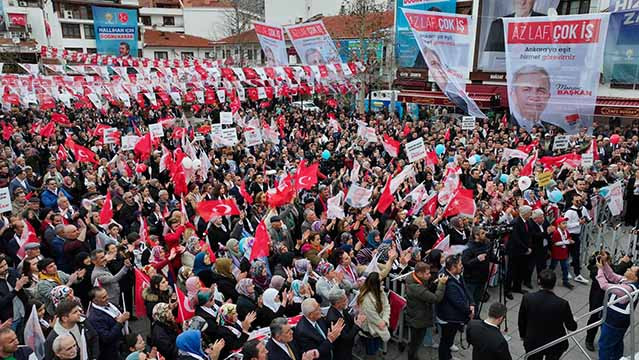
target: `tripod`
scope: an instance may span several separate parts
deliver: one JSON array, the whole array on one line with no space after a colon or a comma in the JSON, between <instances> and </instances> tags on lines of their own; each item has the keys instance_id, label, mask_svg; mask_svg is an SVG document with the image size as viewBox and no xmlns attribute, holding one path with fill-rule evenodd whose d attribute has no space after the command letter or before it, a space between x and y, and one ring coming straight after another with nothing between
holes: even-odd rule
<instances>
[{"instance_id":1,"label":"tripod","mask_svg":"<svg viewBox=\"0 0 639 360\"><path fill-rule=\"evenodd\" d=\"M504 254L504 249L499 240L495 240L496 246L494 246L494 254L497 260L496 262L492 262L490 267L489 274L491 274L495 271L495 267L497 267L497 271L496 276L497 276L498 286L499 302L507 306L507 299L505 295L504 282L505 281L504 274L506 270L506 262ZM481 299L484 299L487 293L490 281L490 277L484 286L482 293ZM506 313L503 324L504 324L504 331L508 333L508 318ZM477 314L480 314L484 303L485 302L481 301L478 306Z\"/></svg>"}]
</instances>

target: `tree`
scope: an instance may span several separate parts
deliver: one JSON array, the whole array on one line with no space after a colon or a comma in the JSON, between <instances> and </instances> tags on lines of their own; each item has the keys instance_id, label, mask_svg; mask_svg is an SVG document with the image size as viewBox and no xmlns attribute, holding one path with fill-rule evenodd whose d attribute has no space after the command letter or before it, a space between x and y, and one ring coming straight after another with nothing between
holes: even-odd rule
<instances>
[{"instance_id":1,"label":"tree","mask_svg":"<svg viewBox=\"0 0 639 360\"><path fill-rule=\"evenodd\" d=\"M264 0L229 0L231 7L224 13L223 24L223 37L235 36L252 29L252 20L261 20L264 12ZM236 43L235 48L239 56L235 60L241 64L244 64L244 54L245 50L241 43Z\"/></svg>"}]
</instances>

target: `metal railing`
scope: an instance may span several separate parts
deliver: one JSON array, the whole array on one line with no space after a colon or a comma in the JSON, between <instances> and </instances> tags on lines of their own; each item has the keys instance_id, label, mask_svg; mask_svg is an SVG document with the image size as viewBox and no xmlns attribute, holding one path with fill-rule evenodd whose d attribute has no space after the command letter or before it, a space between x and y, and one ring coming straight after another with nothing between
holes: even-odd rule
<instances>
[{"instance_id":1,"label":"metal railing","mask_svg":"<svg viewBox=\"0 0 639 360\"><path fill-rule=\"evenodd\" d=\"M630 315L630 325L631 333L630 352L634 357L635 351L635 343L634 308L633 296L639 294L639 290L636 290L632 293L623 287L615 285L608 288L604 294L604 305L598 308L580 316L575 321L582 319L587 316L603 311L602 319L586 326L569 333L564 336L550 342L524 354L523 358L527 359L531 356L539 353L551 347L561 343L567 340L573 340L588 360L593 360L583 348L575 336L588 330L599 326L605 322L607 315L607 308L608 306L617 304L625 299L629 299ZM609 300L611 293L615 289L623 291L625 295L610 303Z\"/></svg>"}]
</instances>

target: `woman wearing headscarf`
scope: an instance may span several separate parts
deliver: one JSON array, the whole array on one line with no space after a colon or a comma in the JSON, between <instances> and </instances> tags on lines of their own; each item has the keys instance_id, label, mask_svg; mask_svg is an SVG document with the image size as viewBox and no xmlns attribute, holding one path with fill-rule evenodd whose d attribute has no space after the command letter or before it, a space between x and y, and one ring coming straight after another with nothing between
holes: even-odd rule
<instances>
[{"instance_id":1,"label":"woman wearing headscarf","mask_svg":"<svg viewBox=\"0 0 639 360\"><path fill-rule=\"evenodd\" d=\"M193 267L194 261L195 256L201 251L200 241L197 236L190 236L186 241L185 246L185 250L181 256L181 262L183 266Z\"/></svg>"},{"instance_id":2,"label":"woman wearing headscarf","mask_svg":"<svg viewBox=\"0 0 639 360\"><path fill-rule=\"evenodd\" d=\"M208 238L210 246L216 252L219 248L219 244L225 244L229 239L230 230L224 222L223 218L219 216L213 216L208 224L207 229Z\"/></svg>"},{"instance_id":3,"label":"woman wearing headscarf","mask_svg":"<svg viewBox=\"0 0 639 360\"><path fill-rule=\"evenodd\" d=\"M206 328L202 331L205 335L205 339L207 340L215 338L217 333L217 319L216 300L213 292L207 289L199 291L197 295L197 303L195 309L195 316L201 317L207 324Z\"/></svg>"},{"instance_id":4,"label":"woman wearing headscarf","mask_svg":"<svg viewBox=\"0 0 639 360\"><path fill-rule=\"evenodd\" d=\"M281 291L286 283L286 279L282 276L278 275L274 275L271 279L270 282L269 287L272 288L276 289L277 291Z\"/></svg>"},{"instance_id":5,"label":"woman wearing headscarf","mask_svg":"<svg viewBox=\"0 0 639 360\"><path fill-rule=\"evenodd\" d=\"M313 291L309 284L304 282L300 280L295 280L291 283L291 287L290 289L293 296L286 310L286 316L295 316L301 314L301 304L305 299L313 296Z\"/></svg>"},{"instance_id":6,"label":"woman wearing headscarf","mask_svg":"<svg viewBox=\"0 0 639 360\"><path fill-rule=\"evenodd\" d=\"M178 350L178 354L177 359L182 360L216 360L219 358L220 352L224 346L224 340L218 340L205 349L202 348L202 339L201 332L196 330L188 330L177 336L176 342L176 346Z\"/></svg>"},{"instance_id":7,"label":"woman wearing headscarf","mask_svg":"<svg viewBox=\"0 0 639 360\"><path fill-rule=\"evenodd\" d=\"M286 290L282 295L282 299L280 302L280 296L278 290L271 288L267 288L262 295L263 303L262 311L260 311L257 321L259 327L269 326L272 320L278 317L283 317L286 313L288 300L292 297L292 292L290 296Z\"/></svg>"},{"instance_id":8,"label":"woman wearing headscarf","mask_svg":"<svg viewBox=\"0 0 639 360\"><path fill-rule=\"evenodd\" d=\"M323 258L327 258L330 252L330 248L326 251L321 254L323 248L321 242L321 235L317 232L312 232L308 238L308 242L301 246L301 250L302 254L306 259L310 260L313 267L317 266L322 259Z\"/></svg>"},{"instance_id":9,"label":"woman wearing headscarf","mask_svg":"<svg viewBox=\"0 0 639 360\"><path fill-rule=\"evenodd\" d=\"M179 270L178 272L176 286L184 293L188 292L187 291L186 286L186 280L193 276L194 276L194 274L192 268L188 266L182 266Z\"/></svg>"},{"instance_id":10,"label":"woman wearing headscarf","mask_svg":"<svg viewBox=\"0 0 639 360\"><path fill-rule=\"evenodd\" d=\"M248 313L253 312L258 310L258 302L260 301L260 297L257 293L256 288L254 284L252 279L248 278L243 279L239 280L236 286L236 290L238 294L237 307L237 311L240 320L244 320Z\"/></svg>"},{"instance_id":11,"label":"woman wearing headscarf","mask_svg":"<svg viewBox=\"0 0 639 360\"><path fill-rule=\"evenodd\" d=\"M197 296L198 292L202 287L202 285L200 280L197 276L194 276L190 277L186 280L185 285L187 293L186 294L189 301L192 305L194 308L197 304Z\"/></svg>"},{"instance_id":12,"label":"woman wearing headscarf","mask_svg":"<svg viewBox=\"0 0 639 360\"><path fill-rule=\"evenodd\" d=\"M73 301L79 305L81 305L80 299L75 296L72 288L66 285L60 285L53 288L49 294L53 308L55 314L55 308L57 308L58 304L64 300L68 300Z\"/></svg>"},{"instance_id":13,"label":"woman wearing headscarf","mask_svg":"<svg viewBox=\"0 0 639 360\"><path fill-rule=\"evenodd\" d=\"M172 260L177 257L177 251L171 251L167 258L166 253L162 246L156 245L158 246L153 247L151 251L150 263L157 271L163 275L171 282L172 284L175 278L173 267L171 265Z\"/></svg>"},{"instance_id":14,"label":"woman wearing headscarf","mask_svg":"<svg viewBox=\"0 0 639 360\"><path fill-rule=\"evenodd\" d=\"M80 299L83 309L87 309L89 302L89 292L93 285L91 282L91 274L94 266L91 261L89 253L84 252L80 252L75 256L74 271L82 269L86 270L85 277L79 282L75 283L71 286L74 291L74 294L77 294Z\"/></svg>"},{"instance_id":15,"label":"woman wearing headscarf","mask_svg":"<svg viewBox=\"0 0 639 360\"><path fill-rule=\"evenodd\" d=\"M226 244L226 249L230 259L232 260L233 267L239 271L242 267L242 263L244 258L240 252L239 245L239 241L235 239L229 239Z\"/></svg>"},{"instance_id":16,"label":"woman wearing headscarf","mask_svg":"<svg viewBox=\"0 0 639 360\"><path fill-rule=\"evenodd\" d=\"M217 334L219 338L223 339L225 344L219 356L224 359L229 355L231 351L241 348L248 339L251 324L255 321L256 317L255 311L247 314L245 319L241 322L241 326L237 324L238 318L237 306L234 304L230 304L226 303L220 307L217 318L218 322L218 330Z\"/></svg>"},{"instance_id":17,"label":"woman wearing headscarf","mask_svg":"<svg viewBox=\"0 0 639 360\"><path fill-rule=\"evenodd\" d=\"M150 345L156 347L161 355L163 355L166 360L176 360L178 356L178 349L176 345L175 340L179 333L179 328L175 321L172 311L172 306L165 302L161 302L154 305L152 309L152 317L151 332L149 338Z\"/></svg>"},{"instance_id":18,"label":"woman wearing headscarf","mask_svg":"<svg viewBox=\"0 0 639 360\"><path fill-rule=\"evenodd\" d=\"M193 271L196 276L198 276L202 284L206 287L210 287L213 283L213 273L211 265L211 261L208 253L204 252L201 252L196 255L194 260Z\"/></svg>"},{"instance_id":19,"label":"woman wearing headscarf","mask_svg":"<svg viewBox=\"0 0 639 360\"><path fill-rule=\"evenodd\" d=\"M232 260L228 258L218 258L215 264L215 270L212 275L213 283L217 284L218 291L222 293L226 299L231 299L233 303L237 303L238 294L235 289L237 282L234 277L231 270L232 264Z\"/></svg>"},{"instance_id":20,"label":"woman wearing headscarf","mask_svg":"<svg viewBox=\"0 0 639 360\"><path fill-rule=\"evenodd\" d=\"M178 304L175 301L176 298L169 285L168 281L163 276L158 274L151 277L149 286L143 290L142 294L148 317L152 319L152 311L155 305L159 303L167 303L171 304L173 308Z\"/></svg>"},{"instance_id":21,"label":"woman wearing headscarf","mask_svg":"<svg viewBox=\"0 0 639 360\"><path fill-rule=\"evenodd\" d=\"M262 291L263 291L269 287L270 279L267 272L266 265L263 261L259 260L255 260L252 264L250 270L250 277L252 278L255 285L260 287Z\"/></svg>"}]
</instances>

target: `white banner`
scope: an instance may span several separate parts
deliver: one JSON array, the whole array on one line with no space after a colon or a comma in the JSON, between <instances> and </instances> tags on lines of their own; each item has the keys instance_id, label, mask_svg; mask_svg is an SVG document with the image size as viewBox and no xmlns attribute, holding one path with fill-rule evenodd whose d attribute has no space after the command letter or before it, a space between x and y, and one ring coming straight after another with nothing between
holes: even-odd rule
<instances>
[{"instance_id":1,"label":"white banner","mask_svg":"<svg viewBox=\"0 0 639 360\"><path fill-rule=\"evenodd\" d=\"M231 112L229 112L223 111L225 112L220 112L220 123L226 125L232 125L233 123L233 117Z\"/></svg>"},{"instance_id":2,"label":"white banner","mask_svg":"<svg viewBox=\"0 0 639 360\"><path fill-rule=\"evenodd\" d=\"M337 63L341 62L339 54L331 37L321 20L313 22L287 26L286 30L303 64L308 65L314 65L332 63Z\"/></svg>"},{"instance_id":3,"label":"white banner","mask_svg":"<svg viewBox=\"0 0 639 360\"><path fill-rule=\"evenodd\" d=\"M341 190L338 194L333 197L327 199L327 219L343 219L345 216L344 210L342 204L342 200L344 195Z\"/></svg>"},{"instance_id":4,"label":"white banner","mask_svg":"<svg viewBox=\"0 0 639 360\"><path fill-rule=\"evenodd\" d=\"M357 208L362 208L366 206L370 203L370 198L372 194L372 189L367 189L359 186L355 184L352 184L349 189L345 201L348 204L352 207Z\"/></svg>"},{"instance_id":5,"label":"white banner","mask_svg":"<svg viewBox=\"0 0 639 360\"><path fill-rule=\"evenodd\" d=\"M426 157L426 148L423 139L421 137L417 139L410 142L405 145L405 151L407 155L408 159L410 163L420 160Z\"/></svg>"},{"instance_id":6,"label":"white banner","mask_svg":"<svg viewBox=\"0 0 639 360\"><path fill-rule=\"evenodd\" d=\"M106 144L113 144L117 143L117 138L114 134L119 130L116 128L108 128L103 130L103 143Z\"/></svg>"},{"instance_id":7,"label":"white banner","mask_svg":"<svg viewBox=\"0 0 639 360\"><path fill-rule=\"evenodd\" d=\"M158 123L153 123L155 124L149 124L149 130L154 137L164 137L164 133L163 129L162 124Z\"/></svg>"},{"instance_id":8,"label":"white banner","mask_svg":"<svg viewBox=\"0 0 639 360\"><path fill-rule=\"evenodd\" d=\"M601 70L603 65L603 55L608 25L609 14L584 14L586 15L563 16L559 18L549 17L503 18L504 25L508 96L512 118L522 127L529 131L535 126L546 128L550 125L559 126L569 134L574 134L585 128L591 130Z\"/></svg>"},{"instance_id":9,"label":"white banner","mask_svg":"<svg viewBox=\"0 0 639 360\"><path fill-rule=\"evenodd\" d=\"M609 193L607 194L608 202L608 206L610 210L612 215L615 216L619 215L623 210L623 187L621 181L619 181L609 186Z\"/></svg>"},{"instance_id":10,"label":"white banner","mask_svg":"<svg viewBox=\"0 0 639 360\"><path fill-rule=\"evenodd\" d=\"M249 130L245 130L244 133L245 142L247 147L250 147L262 144L263 143L262 136L259 130L255 129L251 129Z\"/></svg>"},{"instance_id":11,"label":"white banner","mask_svg":"<svg viewBox=\"0 0 639 360\"><path fill-rule=\"evenodd\" d=\"M126 135L128 136L123 136L121 139L121 149L125 151L133 150L135 146L139 140L139 137L134 135Z\"/></svg>"},{"instance_id":12,"label":"white banner","mask_svg":"<svg viewBox=\"0 0 639 360\"><path fill-rule=\"evenodd\" d=\"M2 187L4 188L0 188L0 214L7 212L11 212L12 210L12 206L9 189L8 187Z\"/></svg>"},{"instance_id":13,"label":"white banner","mask_svg":"<svg viewBox=\"0 0 639 360\"><path fill-rule=\"evenodd\" d=\"M266 59L266 64L269 66L288 66L288 56L285 43L283 29L279 26L269 25L269 24L253 21L255 31Z\"/></svg>"},{"instance_id":14,"label":"white banner","mask_svg":"<svg viewBox=\"0 0 639 360\"><path fill-rule=\"evenodd\" d=\"M465 15L426 11L422 11L402 8L408 22L428 68L429 78L437 84L440 89L455 106L463 110L466 114L480 118L487 118L465 91L465 83L469 73L469 58L472 54L472 44L474 40L472 32L472 20L470 16Z\"/></svg>"}]
</instances>

